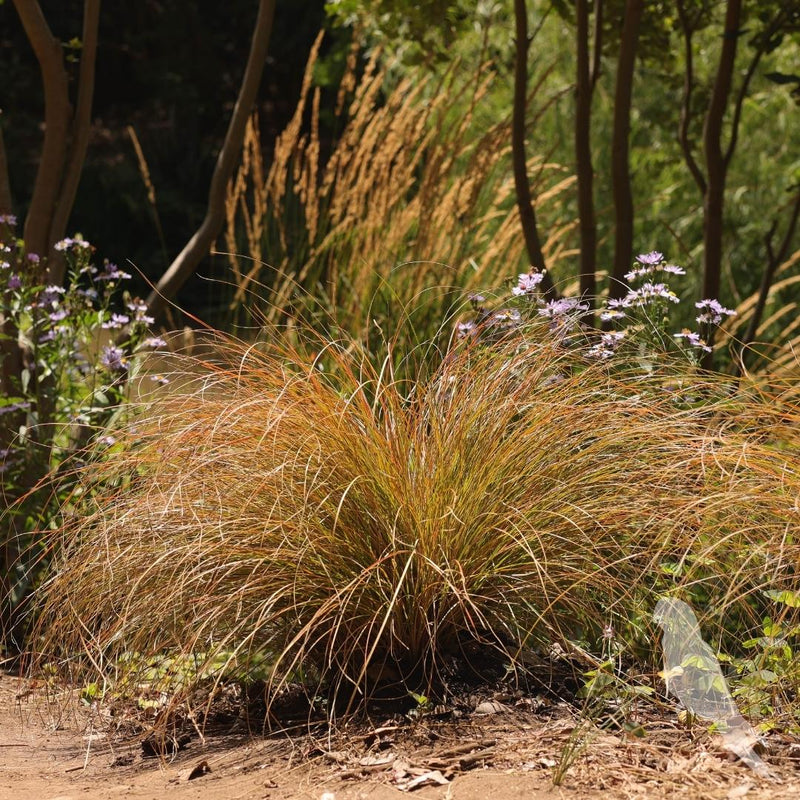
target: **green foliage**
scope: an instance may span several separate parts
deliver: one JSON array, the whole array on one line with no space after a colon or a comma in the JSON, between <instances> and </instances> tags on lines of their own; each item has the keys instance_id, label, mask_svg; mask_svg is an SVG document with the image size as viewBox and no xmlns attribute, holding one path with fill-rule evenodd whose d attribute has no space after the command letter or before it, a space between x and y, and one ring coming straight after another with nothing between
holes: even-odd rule
<instances>
[{"instance_id":1,"label":"green foliage","mask_svg":"<svg viewBox=\"0 0 800 800\"><path fill-rule=\"evenodd\" d=\"M491 8L499 3L485 0L478 4L464 0L426 0L422 2L412 2L408 0L333 0L326 3L327 13L341 23L366 27L372 36L381 40L416 44L412 46L409 58L413 61L426 59L426 51L434 50L440 58L444 58L448 47L470 26L474 17L480 17L491 13Z\"/></svg>"},{"instance_id":2,"label":"green foliage","mask_svg":"<svg viewBox=\"0 0 800 800\"><path fill-rule=\"evenodd\" d=\"M800 652L798 648L800 629L796 617L790 610L800 607L800 597L796 591L768 589L761 594L773 602L773 610L778 618L765 617L762 624L760 635L741 642L748 654L732 659L732 664L737 676L734 682L734 694L746 713L760 720L762 729L779 728L795 733L800 731L800 706L798 706L797 693L800 686Z\"/></svg>"},{"instance_id":3,"label":"green foliage","mask_svg":"<svg viewBox=\"0 0 800 800\"><path fill-rule=\"evenodd\" d=\"M746 93L739 124L738 144L728 167L721 302L740 313L728 326L722 340L732 344L728 334L741 337L747 326L767 258L765 239L775 223L773 250L786 233L798 175L798 155L791 132L796 128L798 109L792 93L795 83L777 84L770 76L794 76L798 55L796 3L746 3L731 103L743 88L744 73L760 47L762 51ZM635 238L645 250L665 241L689 272L680 294L683 300L698 301L702 283L703 199L688 169L676 134L680 124L682 95L687 65L676 3L647 2L642 28L633 102L631 165L635 206ZM554 161L568 167L574 163L573 133L575 62L564 42L574 40L573 5L556 3L557 14L548 13L550 3L530 2L531 29L538 31L531 47L533 71L552 67L536 96L555 99L545 114L530 112L529 151L547 154ZM616 47L624 2L604 4L603 50L593 105L592 123L600 271L612 262L614 243L610 156ZM705 167L702 142L703 122L718 65L725 3L683 2L686 20L693 33L693 74L688 137L700 166ZM489 54L500 80L495 82L480 105L501 111L511 106L508 71L513 62L511 3L497 2L483 22L475 17L475 28L463 28L449 50L472 64ZM788 258L781 266L757 336L759 341L785 343L782 352L760 347L758 354L780 359L780 370L797 369L789 351L797 344L797 328L791 325L790 310L797 297L797 263ZM577 228L562 239L566 246L557 277L573 274L577 264ZM692 302L681 304L674 319L677 330L693 327ZM402 52L406 40L374 35L391 53ZM573 191L558 200L569 215L576 215ZM724 126L723 147L729 143L733 111L729 109ZM355 3L351 10L363 21L372 5ZM768 358L753 358L750 366L760 370L772 369ZM728 351L722 347L716 355L720 369L729 367ZM546 218L541 225L543 236L552 230ZM440 73L450 63L428 65ZM797 232L790 240L789 255L797 243Z\"/></svg>"},{"instance_id":4,"label":"green foliage","mask_svg":"<svg viewBox=\"0 0 800 800\"><path fill-rule=\"evenodd\" d=\"M112 447L113 437L101 438L107 427L118 418L142 359L135 354L162 342L147 338L148 319L142 302L122 290L122 282L130 276L111 263L98 270L91 262L93 247L79 236L56 245L69 265L65 287L44 284L45 262L36 254L27 252L24 242L13 237L13 217L5 217L0 245L0 318L5 323L0 334L1 358L9 358L18 351L23 363L12 395L0 398L0 422L11 435L0 454L4 507L0 519L2 585L9 596L0 596L0 606L17 607L41 575L43 544L39 531L53 527L61 502L73 484L72 461L93 440L98 442L98 451ZM44 482L48 474L56 476L53 482Z\"/></svg>"}]
</instances>

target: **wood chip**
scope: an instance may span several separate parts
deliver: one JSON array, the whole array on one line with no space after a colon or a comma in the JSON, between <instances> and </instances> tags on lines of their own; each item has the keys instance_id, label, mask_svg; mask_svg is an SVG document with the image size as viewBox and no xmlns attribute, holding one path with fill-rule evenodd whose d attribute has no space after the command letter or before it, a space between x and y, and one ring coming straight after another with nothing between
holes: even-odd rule
<instances>
[{"instance_id":1,"label":"wood chip","mask_svg":"<svg viewBox=\"0 0 800 800\"><path fill-rule=\"evenodd\" d=\"M206 760L202 760L189 770L182 780L190 781L195 780L212 772L212 769Z\"/></svg>"},{"instance_id":2,"label":"wood chip","mask_svg":"<svg viewBox=\"0 0 800 800\"><path fill-rule=\"evenodd\" d=\"M412 791L426 785L448 785L449 782L440 771L434 770L413 778L407 782L398 784L398 788L405 791Z\"/></svg>"},{"instance_id":3,"label":"wood chip","mask_svg":"<svg viewBox=\"0 0 800 800\"><path fill-rule=\"evenodd\" d=\"M511 709L507 706L497 701L490 701L492 700L479 703L476 707L473 713L476 715L491 715L501 713L509 712Z\"/></svg>"}]
</instances>

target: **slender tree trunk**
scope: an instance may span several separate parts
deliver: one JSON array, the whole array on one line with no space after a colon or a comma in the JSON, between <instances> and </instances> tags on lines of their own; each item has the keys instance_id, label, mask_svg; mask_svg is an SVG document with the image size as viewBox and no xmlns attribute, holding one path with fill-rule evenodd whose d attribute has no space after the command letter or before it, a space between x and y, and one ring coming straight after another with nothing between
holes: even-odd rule
<instances>
[{"instance_id":1,"label":"slender tree trunk","mask_svg":"<svg viewBox=\"0 0 800 800\"><path fill-rule=\"evenodd\" d=\"M67 149L71 111L69 102L67 73L64 67L61 43L53 35L36 0L13 0L17 11L40 66L44 90L45 108L45 132L42 152L24 228L24 236L27 250L45 257L49 255L49 235L62 178Z\"/></svg>"},{"instance_id":2,"label":"slender tree trunk","mask_svg":"<svg viewBox=\"0 0 800 800\"><path fill-rule=\"evenodd\" d=\"M227 186L241 153L246 125L258 92L271 32L276 0L260 0L257 18L251 42L251 47L238 98L229 125L225 140L218 156L210 187L206 215L199 228L159 280L146 302L152 315L160 315L166 303L174 297L180 288L196 269L200 262L208 253L220 232L225 218L225 198Z\"/></svg>"},{"instance_id":3,"label":"slender tree trunk","mask_svg":"<svg viewBox=\"0 0 800 800\"><path fill-rule=\"evenodd\" d=\"M707 177L707 187L704 201L705 217L704 240L704 270L703 293L705 298L717 298L719 294L721 269L724 196L727 168L722 146L722 129L734 72L741 19L741 0L728 0L724 25L723 44L710 102L704 123L703 138Z\"/></svg>"},{"instance_id":4,"label":"slender tree trunk","mask_svg":"<svg viewBox=\"0 0 800 800\"><path fill-rule=\"evenodd\" d=\"M685 64L684 81L678 136L685 162L702 195L705 196L707 185L706 179L694 156L694 144L690 137L690 132L692 117L692 98L694 87L694 70L693 47L692 39L695 32L695 20L691 18L683 2L679 0L676 5L683 35Z\"/></svg>"},{"instance_id":5,"label":"slender tree trunk","mask_svg":"<svg viewBox=\"0 0 800 800\"><path fill-rule=\"evenodd\" d=\"M722 128L731 89L741 22L741 0L727 0L722 49L710 101L704 122L703 137L707 182L704 206L703 298L717 299L720 293L721 279L724 200L728 161L722 148ZM707 353L703 360L703 366L709 369L712 363L712 353ZM714 331L712 327L708 333L709 345L713 345Z\"/></svg>"},{"instance_id":6,"label":"slender tree trunk","mask_svg":"<svg viewBox=\"0 0 800 800\"><path fill-rule=\"evenodd\" d=\"M56 242L64 238L77 191L86 155L91 127L91 115L95 77L95 70L101 0L85 0L78 91L65 170L49 231L47 277L48 283L60 285L64 277L64 260L53 248Z\"/></svg>"},{"instance_id":7,"label":"slender tree trunk","mask_svg":"<svg viewBox=\"0 0 800 800\"><path fill-rule=\"evenodd\" d=\"M525 148L527 90L527 64L529 43L527 9L525 0L514 0L515 18L515 72L512 126L512 149L513 171L519 214L530 265L538 270L544 270L546 266L539 236L527 170L527 161ZM551 276L545 272L541 287L544 294L552 297L555 293Z\"/></svg>"},{"instance_id":8,"label":"slender tree trunk","mask_svg":"<svg viewBox=\"0 0 800 800\"><path fill-rule=\"evenodd\" d=\"M617 298L623 296L628 289L623 275L630 270L633 254L634 210L630 175L629 152L630 119L635 62L640 26L644 9L644 0L627 0L625 10L618 62L614 109L614 122L612 146L612 181L616 229L614 261L608 297Z\"/></svg>"},{"instance_id":9,"label":"slender tree trunk","mask_svg":"<svg viewBox=\"0 0 800 800\"><path fill-rule=\"evenodd\" d=\"M580 244L579 284L581 297L593 307L596 295L596 246L597 236L593 195L593 168L591 148L591 112L593 88L593 77L590 62L589 23L589 0L578 0L576 7L576 39L577 61L576 92L575 144ZM593 318L590 312L586 317L587 322Z\"/></svg>"}]
</instances>

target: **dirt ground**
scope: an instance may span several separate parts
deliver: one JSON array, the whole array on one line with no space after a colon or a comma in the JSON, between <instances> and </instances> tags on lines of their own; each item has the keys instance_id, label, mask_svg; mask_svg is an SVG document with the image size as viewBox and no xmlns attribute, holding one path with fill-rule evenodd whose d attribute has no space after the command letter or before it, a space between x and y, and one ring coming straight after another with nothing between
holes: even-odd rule
<instances>
[{"instance_id":1,"label":"dirt ground","mask_svg":"<svg viewBox=\"0 0 800 800\"><path fill-rule=\"evenodd\" d=\"M772 775L761 778L741 763L732 763L714 738L703 732L694 734L669 719L645 723L646 737L636 738L594 730L588 736L574 737L576 721L567 709L534 710L525 702L509 705L487 699L474 713L447 720L423 718L413 722L391 719L340 727L335 733L301 731L267 736L238 731L195 737L168 762L144 755L141 741L111 740L96 711L62 701L45 704L12 677L0 675L0 800L98 800L108 798L191 800L250 800L390 800L410 794L422 800L527 800L595 798L705 798L762 800L800 797L800 744L785 737L772 737L766 758ZM582 743L561 787L554 787L551 779L571 741Z\"/></svg>"}]
</instances>

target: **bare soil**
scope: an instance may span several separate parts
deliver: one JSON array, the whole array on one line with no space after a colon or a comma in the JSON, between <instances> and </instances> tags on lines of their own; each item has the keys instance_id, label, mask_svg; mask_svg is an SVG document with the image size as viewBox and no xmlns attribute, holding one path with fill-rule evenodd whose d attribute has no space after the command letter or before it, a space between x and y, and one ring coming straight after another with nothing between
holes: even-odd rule
<instances>
[{"instance_id":1,"label":"bare soil","mask_svg":"<svg viewBox=\"0 0 800 800\"><path fill-rule=\"evenodd\" d=\"M426 717L410 722L392 718L344 725L335 731L305 730L265 735L239 730L196 736L169 761L146 756L141 741L112 736L100 712L63 697L44 700L13 677L0 676L0 800L98 800L110 798L190 800L289 799L336 800L389 800L410 794L425 800L520 800L620 798L688 798L768 800L800 797L800 742L773 734L766 757L772 777L760 777L740 763L731 762L714 737L685 729L674 720L648 720L643 738L629 738L618 732L591 731L589 735L573 736L578 723L567 707L534 708L526 701L503 705L489 698L479 708L492 713L473 713L445 720ZM561 786L553 786L552 777L570 742L580 741L579 751Z\"/></svg>"}]
</instances>

